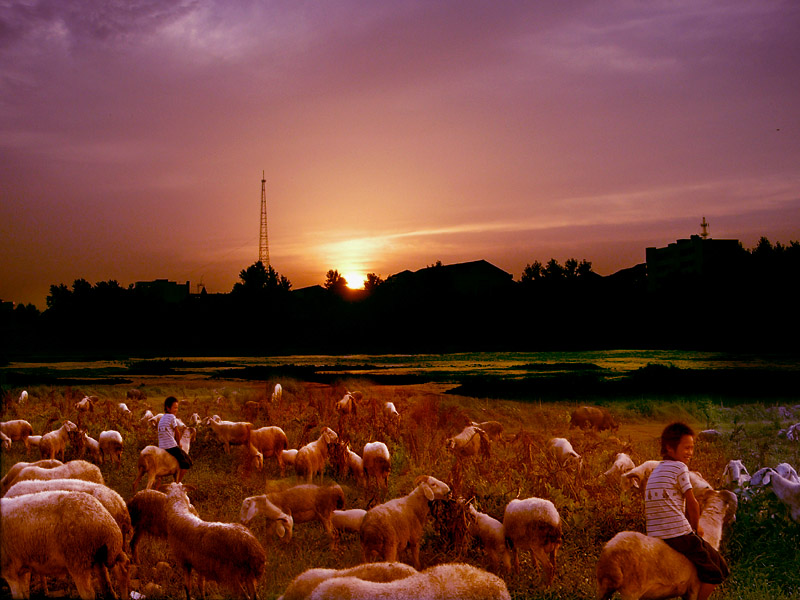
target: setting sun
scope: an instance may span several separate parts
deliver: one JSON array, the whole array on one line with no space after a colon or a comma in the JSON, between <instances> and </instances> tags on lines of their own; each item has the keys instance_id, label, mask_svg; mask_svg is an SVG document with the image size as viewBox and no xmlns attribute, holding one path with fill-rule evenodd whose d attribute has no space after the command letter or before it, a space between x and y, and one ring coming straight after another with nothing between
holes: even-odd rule
<instances>
[{"instance_id":1,"label":"setting sun","mask_svg":"<svg viewBox=\"0 0 800 600\"><path fill-rule=\"evenodd\" d=\"M363 273L355 272L345 272L341 275L347 280L347 287L351 289L363 289L365 283L366 277Z\"/></svg>"}]
</instances>

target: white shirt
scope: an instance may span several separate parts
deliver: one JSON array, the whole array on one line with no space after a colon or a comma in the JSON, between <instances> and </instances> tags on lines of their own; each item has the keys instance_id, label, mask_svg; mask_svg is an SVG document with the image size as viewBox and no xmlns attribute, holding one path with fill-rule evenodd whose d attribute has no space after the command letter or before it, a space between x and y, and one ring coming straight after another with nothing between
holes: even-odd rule
<instances>
[{"instance_id":1,"label":"white shirt","mask_svg":"<svg viewBox=\"0 0 800 600\"><path fill-rule=\"evenodd\" d=\"M158 442L159 448L167 449L178 446L175 437L175 430L177 426L177 418L174 414L166 413L160 418L158 426Z\"/></svg>"},{"instance_id":2,"label":"white shirt","mask_svg":"<svg viewBox=\"0 0 800 600\"><path fill-rule=\"evenodd\" d=\"M646 484L645 497L645 512L647 528L647 535L664 539L676 537L691 533L692 529L685 515L685 493L692 487L690 482L688 466L683 462L671 460L664 460L653 470Z\"/></svg>"}]
</instances>

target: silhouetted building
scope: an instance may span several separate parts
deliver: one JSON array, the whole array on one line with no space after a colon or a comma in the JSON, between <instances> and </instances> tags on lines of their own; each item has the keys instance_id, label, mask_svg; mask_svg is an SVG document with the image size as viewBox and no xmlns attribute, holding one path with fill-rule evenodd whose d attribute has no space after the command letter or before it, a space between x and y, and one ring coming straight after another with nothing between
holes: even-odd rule
<instances>
[{"instance_id":1,"label":"silhouetted building","mask_svg":"<svg viewBox=\"0 0 800 600\"><path fill-rule=\"evenodd\" d=\"M398 287L420 287L424 288L432 286L442 292L459 295L470 294L487 294L495 291L506 290L513 285L513 275L483 260L445 265L437 264L414 272L407 270L398 273L387 278L386 285Z\"/></svg>"},{"instance_id":2,"label":"silhouetted building","mask_svg":"<svg viewBox=\"0 0 800 600\"><path fill-rule=\"evenodd\" d=\"M646 252L647 278L649 292L659 292L672 290L680 291L690 288L704 289L730 283L740 269L743 250L739 241L734 239L718 239L704 238L698 235L693 235L688 239L681 239L663 248L647 247Z\"/></svg>"},{"instance_id":3,"label":"silhouetted building","mask_svg":"<svg viewBox=\"0 0 800 600\"><path fill-rule=\"evenodd\" d=\"M153 281L144 281L136 282L134 286L134 291L139 294L153 300L158 300L167 303L178 303L187 299L190 294L190 286L189 281L183 284L162 279L158 279Z\"/></svg>"}]
</instances>

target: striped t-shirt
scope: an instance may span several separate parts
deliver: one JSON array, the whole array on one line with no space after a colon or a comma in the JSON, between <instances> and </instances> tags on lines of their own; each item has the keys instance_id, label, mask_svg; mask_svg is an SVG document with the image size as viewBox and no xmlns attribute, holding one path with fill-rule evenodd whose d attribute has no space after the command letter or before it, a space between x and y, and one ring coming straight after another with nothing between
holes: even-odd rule
<instances>
[{"instance_id":1,"label":"striped t-shirt","mask_svg":"<svg viewBox=\"0 0 800 600\"><path fill-rule=\"evenodd\" d=\"M161 418L158 425L158 440L159 448L168 449L178 445L175 438L175 429L177 426L177 419L175 415L170 413L166 413Z\"/></svg>"},{"instance_id":2,"label":"striped t-shirt","mask_svg":"<svg viewBox=\"0 0 800 600\"><path fill-rule=\"evenodd\" d=\"M688 466L683 462L671 460L664 460L655 467L647 481L645 493L645 510L647 535L664 539L673 538L691 533L692 529L685 515L685 494L691 487Z\"/></svg>"}]
</instances>

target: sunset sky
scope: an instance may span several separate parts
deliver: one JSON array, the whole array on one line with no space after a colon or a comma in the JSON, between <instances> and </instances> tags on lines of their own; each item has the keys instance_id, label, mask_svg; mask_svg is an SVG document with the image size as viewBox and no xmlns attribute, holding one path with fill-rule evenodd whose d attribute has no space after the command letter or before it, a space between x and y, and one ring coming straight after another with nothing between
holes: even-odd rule
<instances>
[{"instance_id":1,"label":"sunset sky","mask_svg":"<svg viewBox=\"0 0 800 600\"><path fill-rule=\"evenodd\" d=\"M661 246L698 232L704 215L713 238L739 238L748 249L763 235L783 243L800 239L800 4L796 0L506 1L202 1L12 0L0 3L0 299L35 304L43 310L50 284L116 279L122 285L159 278L205 284L209 292L229 292L240 271L257 260L262 169L267 181L270 264L297 288L324 282L327 270L383 276L432 264L485 259L518 277L527 262L573 258L590 260L596 272L606 275L644 261L646 246Z\"/></svg>"}]
</instances>

